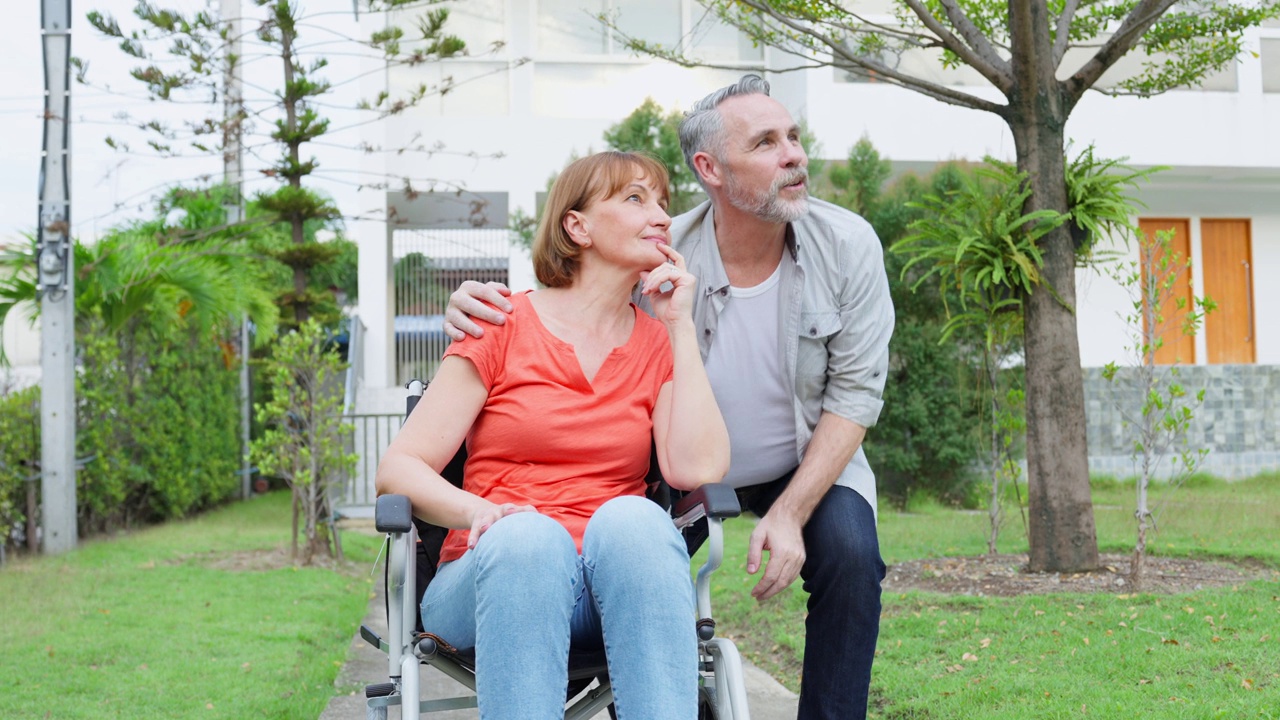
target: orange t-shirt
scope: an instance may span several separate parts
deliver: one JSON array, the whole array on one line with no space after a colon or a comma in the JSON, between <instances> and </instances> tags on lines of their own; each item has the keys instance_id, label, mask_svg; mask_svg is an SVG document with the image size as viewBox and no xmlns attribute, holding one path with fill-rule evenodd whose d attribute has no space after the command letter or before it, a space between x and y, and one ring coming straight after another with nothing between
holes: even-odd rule
<instances>
[{"instance_id":1,"label":"orange t-shirt","mask_svg":"<svg viewBox=\"0 0 1280 720\"><path fill-rule=\"evenodd\" d=\"M605 501L622 495L644 495L652 437L652 414L661 386L673 378L673 360L667 331L661 323L632 306L637 318L627 343L611 351L590 384L586 381L573 347L554 336L542 325L526 293L511 297L513 311L502 326L486 325L484 338L452 343L445 354L461 356L473 362L489 394L467 437L468 458L464 469L464 489L495 503L528 504L565 526L580 549L587 521ZM441 563L453 560L465 553L469 530L451 530L441 550Z\"/></svg>"}]
</instances>

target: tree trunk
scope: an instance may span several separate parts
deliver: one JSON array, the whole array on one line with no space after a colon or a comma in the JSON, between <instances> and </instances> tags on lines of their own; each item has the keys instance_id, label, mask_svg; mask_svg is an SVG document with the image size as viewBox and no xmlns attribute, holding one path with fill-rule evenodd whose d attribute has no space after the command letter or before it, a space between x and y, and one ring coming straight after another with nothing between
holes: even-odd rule
<instances>
[{"instance_id":1,"label":"tree trunk","mask_svg":"<svg viewBox=\"0 0 1280 720\"><path fill-rule=\"evenodd\" d=\"M299 99L294 93L293 87L296 79L293 51L294 35L292 29L281 29L281 43L286 89L283 103L286 115L285 126L289 134L287 149L289 160L295 170L300 166L300 143L293 134L297 131L298 123ZM300 326L310 318L309 304L305 301L307 286L307 269L304 265L293 266L294 306L295 322ZM304 221L300 216L295 215L289 218L292 242L296 246L305 245ZM296 189L301 189L301 176L291 175L288 179L288 184Z\"/></svg>"},{"instance_id":2,"label":"tree trunk","mask_svg":"<svg viewBox=\"0 0 1280 720\"><path fill-rule=\"evenodd\" d=\"M1040 286L1024 299L1024 344L1025 348L1030 571L1079 571L1098 567L1097 542L1089 483L1083 383L1075 314L1075 261L1071 234L1066 223L1038 240L1044 261ZM1032 191L1025 212L1047 209L1066 213L1064 125L1070 108L1066 96L1054 77L1048 15L1045 0L1010 0L1011 44L1016 75L1006 117L1014 138L1018 169L1028 173Z\"/></svg>"},{"instance_id":3,"label":"tree trunk","mask_svg":"<svg viewBox=\"0 0 1280 720\"><path fill-rule=\"evenodd\" d=\"M988 553L993 556L997 554L997 543L1002 515L1000 497L1000 481L1005 467L1002 462L1002 450L1001 446L1002 434L999 424L999 403L997 398L998 386L998 371L989 346L984 352L984 362L990 393L990 441L989 458L991 478L991 488L989 517Z\"/></svg>"},{"instance_id":4,"label":"tree trunk","mask_svg":"<svg viewBox=\"0 0 1280 720\"><path fill-rule=\"evenodd\" d=\"M1089 482L1083 379L1074 309L1076 304L1074 254L1069 230L1065 225L1039 239L1039 246L1044 258L1041 286L1025 298L1024 331L1026 378L1030 570L1035 571L1075 571L1098 567L1097 543ZM1015 134L1019 169L1029 172L1034 192L1028 202L1027 212L1046 208L1063 212L1067 210L1062 130L1034 126Z\"/></svg>"},{"instance_id":5,"label":"tree trunk","mask_svg":"<svg viewBox=\"0 0 1280 720\"><path fill-rule=\"evenodd\" d=\"M299 525L299 486L291 482L292 514L292 528L291 557L296 563L299 555L298 551L299 547L298 541Z\"/></svg>"}]
</instances>

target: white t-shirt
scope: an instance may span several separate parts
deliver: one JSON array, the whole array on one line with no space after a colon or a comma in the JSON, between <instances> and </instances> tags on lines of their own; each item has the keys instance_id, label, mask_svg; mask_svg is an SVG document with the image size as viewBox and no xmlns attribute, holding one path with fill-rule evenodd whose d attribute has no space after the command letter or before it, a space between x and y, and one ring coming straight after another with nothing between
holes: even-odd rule
<instances>
[{"instance_id":1,"label":"white t-shirt","mask_svg":"<svg viewBox=\"0 0 1280 720\"><path fill-rule=\"evenodd\" d=\"M767 280L752 288L730 287L728 300L719 316L717 336L709 351L705 364L712 389L732 439L730 468L723 482L735 488L773 481L798 466L795 411L779 353L779 309L782 268L781 264ZM782 263L794 262L788 253L783 253Z\"/></svg>"}]
</instances>

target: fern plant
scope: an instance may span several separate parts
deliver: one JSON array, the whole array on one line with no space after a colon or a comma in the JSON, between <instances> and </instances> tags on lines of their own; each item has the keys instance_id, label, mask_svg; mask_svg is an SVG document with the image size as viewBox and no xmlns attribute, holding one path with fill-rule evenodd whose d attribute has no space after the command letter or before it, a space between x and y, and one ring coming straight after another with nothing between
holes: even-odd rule
<instances>
[{"instance_id":1,"label":"fern plant","mask_svg":"<svg viewBox=\"0 0 1280 720\"><path fill-rule=\"evenodd\" d=\"M1105 159L1096 157L1093 145L1089 145L1066 166L1066 181L1071 232L1075 245L1077 267L1081 267L1117 259L1116 253L1099 254L1094 244L1097 239L1104 236L1123 241L1127 246L1130 239L1139 236L1140 231L1135 221L1135 208L1147 207L1133 195L1140 182L1148 179L1152 174L1168 168L1160 166L1139 170L1125 164L1127 158Z\"/></svg>"},{"instance_id":2,"label":"fern plant","mask_svg":"<svg viewBox=\"0 0 1280 720\"><path fill-rule=\"evenodd\" d=\"M1032 192L1025 174L1008 164L988 159L987 164L964 177L958 188L942 196L932 195L908 206L921 210L925 215L909 225L911 234L891 246L890 250L908 257L901 276L913 278L913 290L932 279L958 290L962 307L955 311L948 306L949 320L943 331L943 342L961 326L985 324L991 313L1020 309L1021 297L1044 283L1040 271L1044 259L1035 241L1065 222L1068 216L1048 209L1024 213L1023 209Z\"/></svg>"}]
</instances>

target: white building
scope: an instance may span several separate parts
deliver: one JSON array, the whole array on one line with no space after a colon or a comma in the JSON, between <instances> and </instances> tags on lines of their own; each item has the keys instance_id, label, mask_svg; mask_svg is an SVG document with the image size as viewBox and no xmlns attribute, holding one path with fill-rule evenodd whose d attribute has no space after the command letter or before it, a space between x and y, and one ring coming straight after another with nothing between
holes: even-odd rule
<instances>
[{"instance_id":1,"label":"white building","mask_svg":"<svg viewBox=\"0 0 1280 720\"><path fill-rule=\"evenodd\" d=\"M399 223L365 223L355 229L361 246L360 316L366 327L362 394L365 410L399 407L376 398L399 398L397 367L393 350L394 302L390 268L402 237L435 235L434 227L506 227L508 211L534 212L536 196L572 154L603 148L602 133L650 96L666 109L681 108L754 66L781 68L795 59L754 46L714 20L696 0L470 0L454 7L449 27L466 40L474 56L374 76L393 93L452 77L456 87L383 125L370 125L369 144L386 147L444 141L453 154L371 154L370 169L391 176L405 175L464 183L467 194L434 193L408 202L403 194L364 191L362 212L393 208ZM1134 167L1167 166L1142 193L1144 227L1175 226L1193 265L1189 292L1214 297L1220 308L1179 355L1188 365L1280 366L1280 323L1270 317L1280 306L1280 284L1268 280L1280 274L1280 23L1248 32L1248 50L1234 67L1207 80L1202 88L1174 91L1152 99L1118 98L1091 92L1074 112L1066 130L1077 151L1092 142L1101 157L1126 157ZM882 154L902 167L923 169L950 158L1013 157L1013 140L1000 119L990 114L949 106L889 85L854 81L838 69L822 68L768 74L775 96L808 122L829 159L843 159L859 137L868 136ZM1104 276L1083 270L1078 277L1080 342L1083 364L1092 369L1122 358L1128 336L1117 314L1125 302L1121 288ZM631 55L592 14L612 12L626 33L668 45L688 41L693 54L727 69L688 69ZM944 71L931 56L904 56L901 66L995 100L999 94L968 70ZM1276 409L1258 415L1252 451L1271 454L1245 463L1280 464L1275 445ZM533 284L527 257L509 252L509 284L518 289ZM1103 79L1102 85L1137 68L1138 59L1126 59ZM466 210L466 199L478 195L488 201L480 215ZM1273 393L1280 381L1273 373L1262 380ZM471 230L456 231L458 247Z\"/></svg>"}]
</instances>

